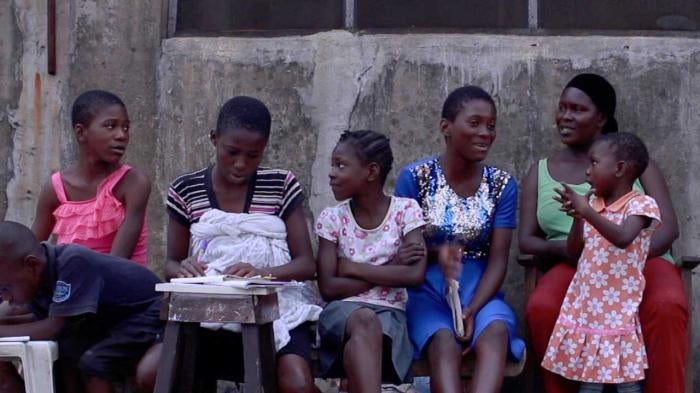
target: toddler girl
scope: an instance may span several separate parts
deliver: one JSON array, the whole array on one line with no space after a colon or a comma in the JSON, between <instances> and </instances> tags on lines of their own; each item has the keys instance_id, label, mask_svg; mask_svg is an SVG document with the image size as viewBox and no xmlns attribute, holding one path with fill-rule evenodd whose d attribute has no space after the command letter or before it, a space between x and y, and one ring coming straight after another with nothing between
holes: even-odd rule
<instances>
[{"instance_id":1,"label":"toddler girl","mask_svg":"<svg viewBox=\"0 0 700 393\"><path fill-rule=\"evenodd\" d=\"M602 392L603 384L617 384L617 392L642 392L639 381L643 380L647 359L637 310L642 299L645 281L642 271L648 254L652 232L660 223L660 214L656 201L633 190L633 182L645 171L649 158L646 148L641 140L632 134L620 132L602 135L589 150L590 165L586 175L593 188L584 196L577 194L566 183L563 190L557 190L562 207L574 220L567 242L570 255L579 256L576 274L568 289L542 364L544 368L572 380L581 381L580 392Z\"/></svg>"}]
</instances>

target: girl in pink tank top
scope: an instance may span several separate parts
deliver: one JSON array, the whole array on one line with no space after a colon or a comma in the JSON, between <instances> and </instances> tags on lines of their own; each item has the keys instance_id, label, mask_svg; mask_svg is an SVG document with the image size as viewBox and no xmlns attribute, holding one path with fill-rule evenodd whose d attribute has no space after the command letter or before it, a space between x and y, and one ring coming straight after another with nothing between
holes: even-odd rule
<instances>
[{"instance_id":1,"label":"girl in pink tank top","mask_svg":"<svg viewBox=\"0 0 700 393\"><path fill-rule=\"evenodd\" d=\"M147 264L147 227L145 217L146 207L150 191L150 181L142 172L120 162L129 142L129 119L125 105L115 94L97 90L83 93L75 101L72 108L72 123L79 147L78 161L64 171L54 173L43 187L38 200L35 220L32 229L39 240L47 240L53 233L58 244L76 243L97 251L130 259L141 264Z\"/></svg>"}]
</instances>

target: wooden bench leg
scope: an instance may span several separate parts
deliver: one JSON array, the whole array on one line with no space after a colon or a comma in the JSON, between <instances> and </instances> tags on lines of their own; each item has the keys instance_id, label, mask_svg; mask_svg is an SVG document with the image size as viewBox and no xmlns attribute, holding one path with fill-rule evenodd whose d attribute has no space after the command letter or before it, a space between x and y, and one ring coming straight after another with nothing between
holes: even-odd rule
<instances>
[{"instance_id":1,"label":"wooden bench leg","mask_svg":"<svg viewBox=\"0 0 700 393\"><path fill-rule=\"evenodd\" d=\"M179 360L178 350L181 339L181 324L177 322L168 321L165 330L160 363L156 379L155 393L171 393L175 382Z\"/></svg>"},{"instance_id":2,"label":"wooden bench leg","mask_svg":"<svg viewBox=\"0 0 700 393\"><path fill-rule=\"evenodd\" d=\"M527 347L528 355L525 366L524 375L524 383L525 393L534 393L536 388L537 374L539 370L539 366L536 362L535 356L531 346L529 336L527 339L528 344ZM524 283L525 307L527 307L527 301L535 289L537 283L538 273L536 266L529 266L525 268L525 281ZM529 335L529 330L527 326L527 321L525 321L525 327L526 335Z\"/></svg>"},{"instance_id":3,"label":"wooden bench leg","mask_svg":"<svg viewBox=\"0 0 700 393\"><path fill-rule=\"evenodd\" d=\"M272 322L260 325L248 324L243 324L244 360L244 375L245 393L271 393L277 391L276 380L276 352L274 342L274 336Z\"/></svg>"},{"instance_id":4,"label":"wooden bench leg","mask_svg":"<svg viewBox=\"0 0 700 393\"><path fill-rule=\"evenodd\" d=\"M693 297L692 270L700 264L700 259L696 257L683 257L681 261L681 273L688 305L688 351L686 360L685 381L685 392L693 392L694 377L693 348L693 304L694 306Z\"/></svg>"},{"instance_id":5,"label":"wooden bench leg","mask_svg":"<svg viewBox=\"0 0 700 393\"><path fill-rule=\"evenodd\" d=\"M183 323L181 327L181 351L182 355L179 364L178 381L178 392L184 393L197 392L203 391L201 385L205 383L197 377L197 361L199 353L199 323Z\"/></svg>"}]
</instances>

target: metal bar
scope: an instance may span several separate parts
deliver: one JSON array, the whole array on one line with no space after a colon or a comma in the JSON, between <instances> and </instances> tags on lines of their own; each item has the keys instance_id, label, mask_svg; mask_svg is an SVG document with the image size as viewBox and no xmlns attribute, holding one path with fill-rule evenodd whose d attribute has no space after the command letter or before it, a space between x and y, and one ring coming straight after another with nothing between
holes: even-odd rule
<instances>
[{"instance_id":1,"label":"metal bar","mask_svg":"<svg viewBox=\"0 0 700 393\"><path fill-rule=\"evenodd\" d=\"M56 0L48 0L47 7L47 71L49 75L56 75Z\"/></svg>"},{"instance_id":2,"label":"metal bar","mask_svg":"<svg viewBox=\"0 0 700 393\"><path fill-rule=\"evenodd\" d=\"M528 27L531 29L536 29L539 27L539 23L538 16L539 18L538 0L528 0Z\"/></svg>"},{"instance_id":3,"label":"metal bar","mask_svg":"<svg viewBox=\"0 0 700 393\"><path fill-rule=\"evenodd\" d=\"M356 0L344 0L344 29L352 30L356 28Z\"/></svg>"},{"instance_id":4,"label":"metal bar","mask_svg":"<svg viewBox=\"0 0 700 393\"><path fill-rule=\"evenodd\" d=\"M167 38L175 36L176 31L176 27L178 7L178 0L169 0L168 10L167 29Z\"/></svg>"}]
</instances>

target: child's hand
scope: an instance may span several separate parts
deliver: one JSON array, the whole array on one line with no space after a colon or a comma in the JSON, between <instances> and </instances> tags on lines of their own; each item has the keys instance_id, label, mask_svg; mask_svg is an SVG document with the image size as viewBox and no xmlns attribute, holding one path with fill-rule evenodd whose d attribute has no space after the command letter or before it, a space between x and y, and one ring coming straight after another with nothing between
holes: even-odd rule
<instances>
[{"instance_id":1,"label":"child's hand","mask_svg":"<svg viewBox=\"0 0 700 393\"><path fill-rule=\"evenodd\" d=\"M420 261L426 255L427 251L424 244L412 242L402 242L396 255L390 260L389 264L396 265L411 265Z\"/></svg>"},{"instance_id":2,"label":"child's hand","mask_svg":"<svg viewBox=\"0 0 700 393\"><path fill-rule=\"evenodd\" d=\"M180 264L180 268L177 275L180 278L184 278L204 276L205 274L206 264L199 262L196 256L190 256L182 261Z\"/></svg>"},{"instance_id":3,"label":"child's hand","mask_svg":"<svg viewBox=\"0 0 700 393\"><path fill-rule=\"evenodd\" d=\"M462 313L462 317L464 322L464 336L458 337L461 341L465 342L469 342L472 338L474 327L474 319L475 313L469 305L463 309ZM463 355L469 351L469 346L463 351Z\"/></svg>"},{"instance_id":4,"label":"child's hand","mask_svg":"<svg viewBox=\"0 0 700 393\"><path fill-rule=\"evenodd\" d=\"M442 271L446 278L450 278L458 280L461 275L462 269L461 257L462 255L462 249L459 245L453 244L443 244L438 251L438 263Z\"/></svg>"},{"instance_id":5,"label":"child's hand","mask_svg":"<svg viewBox=\"0 0 700 393\"><path fill-rule=\"evenodd\" d=\"M576 218L581 218L585 211L590 208L589 199L591 195L596 191L591 188L585 195L581 195L572 190L569 185L562 183L563 189L554 189L558 196L552 197L561 204L560 210L565 212L569 215Z\"/></svg>"},{"instance_id":6,"label":"child's hand","mask_svg":"<svg viewBox=\"0 0 700 393\"><path fill-rule=\"evenodd\" d=\"M240 262L230 266L224 270L224 274L228 275L232 275L240 277L250 277L259 276L263 277L267 274L261 270L256 268L250 264L244 262Z\"/></svg>"}]
</instances>

